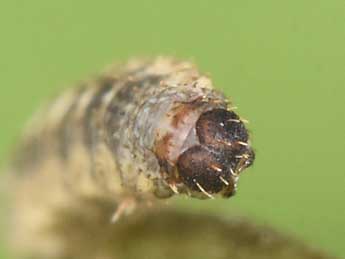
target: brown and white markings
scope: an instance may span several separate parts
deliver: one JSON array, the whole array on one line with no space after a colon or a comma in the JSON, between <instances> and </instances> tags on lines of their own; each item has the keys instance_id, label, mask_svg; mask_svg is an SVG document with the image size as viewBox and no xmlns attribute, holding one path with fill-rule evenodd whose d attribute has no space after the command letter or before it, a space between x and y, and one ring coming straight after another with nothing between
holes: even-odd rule
<instances>
[{"instance_id":1,"label":"brown and white markings","mask_svg":"<svg viewBox=\"0 0 345 259\"><path fill-rule=\"evenodd\" d=\"M36 229L36 225L43 225L49 218L50 208L61 206L67 207L78 202L79 198L107 197L117 202L130 199L143 200L154 198L166 198L176 194L183 194L202 199L218 196L229 197L235 193L239 174L253 163L254 155L244 123L234 111L223 95L214 89L209 78L200 74L194 66L188 62L182 62L169 58L157 58L152 60L134 60L116 69L111 69L96 79L69 90L40 112L25 135L16 157L13 169L17 176L17 221L22 223L19 232L23 235L23 229ZM28 244L34 245L32 240L23 240ZM59 248L50 246L50 251Z\"/></svg>"}]
</instances>

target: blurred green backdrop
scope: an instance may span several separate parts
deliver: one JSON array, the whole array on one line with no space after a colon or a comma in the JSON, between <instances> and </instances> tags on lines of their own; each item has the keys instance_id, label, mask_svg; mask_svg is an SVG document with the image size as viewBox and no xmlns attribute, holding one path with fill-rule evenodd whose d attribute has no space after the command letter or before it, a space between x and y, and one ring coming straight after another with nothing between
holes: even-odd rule
<instances>
[{"instance_id":1,"label":"blurred green backdrop","mask_svg":"<svg viewBox=\"0 0 345 259\"><path fill-rule=\"evenodd\" d=\"M131 56L166 54L191 59L197 63L202 70L210 74L218 88L224 90L239 107L240 114L249 119L257 158L255 166L246 172L241 179L238 195L231 200L220 200L207 202L193 201L181 201L181 206L227 215L239 213L255 218L260 222L271 224L313 244L344 257L345 227L345 171L343 163L345 152L345 2L341 0L327 0L195 1L83 1L1 0L0 7L0 112L1 117L0 138L0 163L4 164L9 150L19 134L25 122L41 102L62 87L94 74L115 60L124 60Z\"/></svg>"}]
</instances>

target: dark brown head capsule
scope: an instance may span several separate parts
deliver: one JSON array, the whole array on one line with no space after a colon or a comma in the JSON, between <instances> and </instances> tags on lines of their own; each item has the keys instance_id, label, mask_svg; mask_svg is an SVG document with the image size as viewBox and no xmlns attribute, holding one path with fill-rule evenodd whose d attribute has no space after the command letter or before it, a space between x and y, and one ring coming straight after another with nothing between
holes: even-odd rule
<instances>
[{"instance_id":1,"label":"dark brown head capsule","mask_svg":"<svg viewBox=\"0 0 345 259\"><path fill-rule=\"evenodd\" d=\"M202 188L208 192L212 193L216 193L222 190L224 186L224 184L221 179L223 178L224 180L229 178L229 172L227 166L228 162L226 157L222 153L215 150L210 146L199 145L191 147L187 150L180 156L177 164L179 173L182 180L185 184L189 186L192 190L196 191L200 191L200 188Z\"/></svg>"},{"instance_id":2,"label":"dark brown head capsule","mask_svg":"<svg viewBox=\"0 0 345 259\"><path fill-rule=\"evenodd\" d=\"M232 111L228 111L223 109L216 109L209 111L202 114L197 122L196 127L197 134L199 138L200 143L210 145L221 148L225 148L229 147L239 141L247 143L248 139L248 133L243 122L242 122L237 114Z\"/></svg>"},{"instance_id":3,"label":"dark brown head capsule","mask_svg":"<svg viewBox=\"0 0 345 259\"><path fill-rule=\"evenodd\" d=\"M244 169L252 164L254 160L254 153L248 143L248 133L243 122L240 120L239 116L232 111L228 111L224 109L215 109L202 113L196 123L195 130L199 143L185 150L179 157L177 163L178 174L180 179L189 189L197 192L201 192L210 197L214 194L221 193L227 197L234 194L239 173Z\"/></svg>"}]
</instances>

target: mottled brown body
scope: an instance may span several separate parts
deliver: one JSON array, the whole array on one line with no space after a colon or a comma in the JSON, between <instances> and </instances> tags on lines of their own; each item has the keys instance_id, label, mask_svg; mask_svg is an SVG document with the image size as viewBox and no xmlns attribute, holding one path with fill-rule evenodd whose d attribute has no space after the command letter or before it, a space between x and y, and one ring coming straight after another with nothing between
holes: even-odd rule
<instances>
[{"instance_id":1,"label":"mottled brown body","mask_svg":"<svg viewBox=\"0 0 345 259\"><path fill-rule=\"evenodd\" d=\"M253 162L254 156L248 140L248 134L240 118L231 111L228 102L222 94L214 90L210 79L202 75L188 62L179 62L169 58L158 58L150 61L133 61L119 68L111 69L95 80L84 83L59 97L36 117L27 131L13 167L17 179L16 230L15 235L23 247L35 250L35 246L44 247L51 253L60 249L59 242L52 242L54 237L42 239L38 233L54 219L54 209L75 206L80 198L97 197L112 200L116 203L129 196L139 199L162 198L169 197L176 193L184 193L196 198L209 198L216 194L228 197L234 194L239 173ZM223 125L219 128L215 123Z\"/></svg>"}]
</instances>

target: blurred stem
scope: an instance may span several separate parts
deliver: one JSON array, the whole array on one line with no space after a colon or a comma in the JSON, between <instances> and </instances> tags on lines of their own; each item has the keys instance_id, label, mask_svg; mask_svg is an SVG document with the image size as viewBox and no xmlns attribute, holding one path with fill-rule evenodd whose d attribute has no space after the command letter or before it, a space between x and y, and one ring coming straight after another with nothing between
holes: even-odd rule
<instances>
[{"instance_id":1,"label":"blurred stem","mask_svg":"<svg viewBox=\"0 0 345 259\"><path fill-rule=\"evenodd\" d=\"M141 258L158 259L189 258L203 259L210 258L223 259L278 258L315 258L332 258L318 251L314 250L302 243L279 233L267 227L257 226L243 219L232 219L224 220L214 216L196 214L156 208L154 209L137 211L128 217L122 218L115 224L110 224L110 216L113 212L113 204L102 201L91 200L80 204L79 210L62 210L57 213L56 222L50 230L61 240L63 247L58 258L65 259L136 259Z\"/></svg>"}]
</instances>

